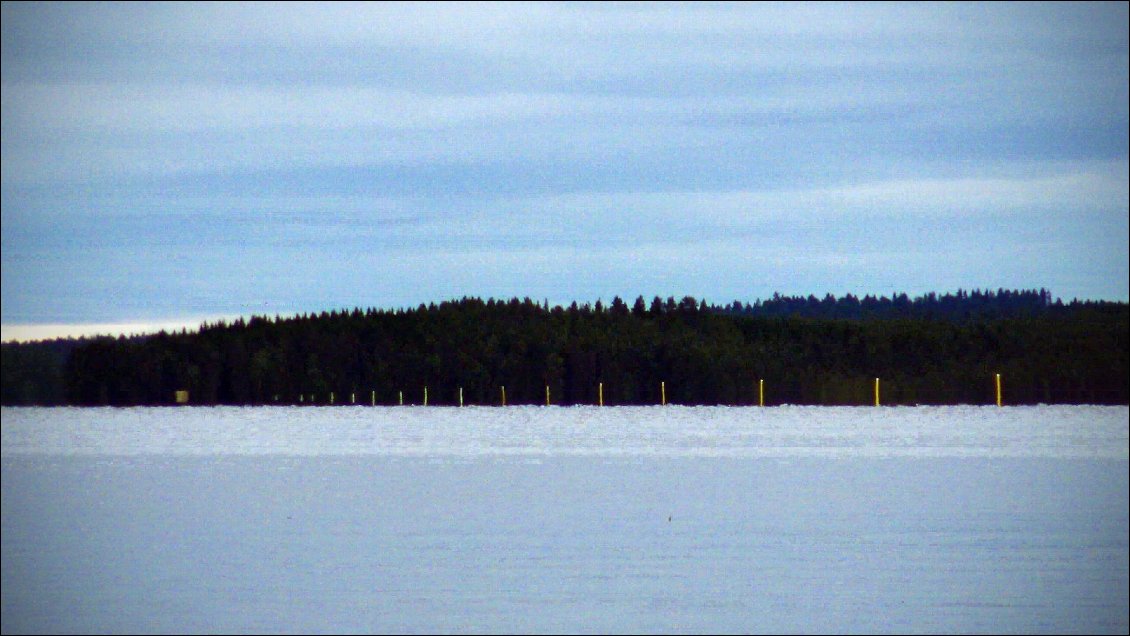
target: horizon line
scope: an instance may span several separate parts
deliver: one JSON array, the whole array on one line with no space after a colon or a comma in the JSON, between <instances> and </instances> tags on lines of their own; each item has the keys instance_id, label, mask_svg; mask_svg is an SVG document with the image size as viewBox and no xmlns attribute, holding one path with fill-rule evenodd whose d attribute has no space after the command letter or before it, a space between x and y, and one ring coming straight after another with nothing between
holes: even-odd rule
<instances>
[{"instance_id":1,"label":"horizon line","mask_svg":"<svg viewBox=\"0 0 1130 636\"><path fill-rule=\"evenodd\" d=\"M107 337L134 337L152 335L162 332L198 331L202 326L219 322L231 323L241 319L246 321L254 317L271 318L270 314L251 313L247 314L230 314L188 318L106 322L44 323L0 323L0 342L7 344L68 339ZM892 299L901 295L907 295L912 301L933 294L939 297L963 293L1008 291L1013 292L1050 291L1045 288L1017 289L970 288L941 292L927 292L912 296L905 292L892 292L890 296L867 294L860 295L849 292L839 296L829 293L822 295L777 293L773 296L753 301L738 301L749 306L775 298L807 298L811 296L821 299L829 295L839 299L850 295L862 299L870 296L876 299ZM541 307L542 303L528 296L500 298L466 295L461 297L385 308L354 306L329 309L274 312L275 317L292 318L332 311L346 311L376 309L382 311L410 310L418 307L469 299L474 300L502 302L530 300ZM1069 304L1073 302L1126 303L1130 301L1124 300L1072 298L1069 302L1053 295L1054 301ZM568 308L569 304L556 303L552 307ZM708 303L716 307L727 307L734 301L720 305ZM666 298L681 299L670 294ZM592 303L573 300L579 304ZM661 294L652 297L665 299ZM595 302L603 302L603 298L598 298ZM626 304L630 301L621 297ZM636 297L647 298L641 294ZM696 299L701 302L706 298Z\"/></svg>"}]
</instances>

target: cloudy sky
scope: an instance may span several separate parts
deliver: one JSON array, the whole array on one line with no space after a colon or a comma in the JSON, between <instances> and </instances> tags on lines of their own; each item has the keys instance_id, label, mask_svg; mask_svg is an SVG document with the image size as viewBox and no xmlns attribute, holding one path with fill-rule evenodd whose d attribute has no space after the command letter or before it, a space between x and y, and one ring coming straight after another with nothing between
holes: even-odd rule
<instances>
[{"instance_id":1,"label":"cloudy sky","mask_svg":"<svg viewBox=\"0 0 1130 636\"><path fill-rule=\"evenodd\" d=\"M2 314L6 338L37 325L169 324L219 316L288 314L354 306L394 308L459 297L526 297L558 303L688 294L718 303L788 294L892 294L979 288L1046 288L1061 298L1128 300L1128 4L691 4L2 4Z\"/></svg>"}]
</instances>

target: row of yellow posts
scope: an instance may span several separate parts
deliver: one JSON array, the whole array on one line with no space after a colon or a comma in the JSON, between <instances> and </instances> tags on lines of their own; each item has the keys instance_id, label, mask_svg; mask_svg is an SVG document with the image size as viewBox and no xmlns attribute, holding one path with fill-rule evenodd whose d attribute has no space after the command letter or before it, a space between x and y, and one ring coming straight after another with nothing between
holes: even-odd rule
<instances>
[{"instance_id":1,"label":"row of yellow posts","mask_svg":"<svg viewBox=\"0 0 1130 636\"><path fill-rule=\"evenodd\" d=\"M1002 407L1001 374L997 373L995 379L996 405ZM874 381L874 406L881 406L880 378L876 377ZM758 406L763 407L765 403L764 394L764 379L758 379ZM178 404L184 404L188 402L187 391L176 391L176 400ZM665 382L660 381L660 405L667 405ZM545 406L552 405L550 386L546 384L545 391ZM604 406L602 381L598 385L598 406ZM428 388L425 384L423 388L423 406L428 406ZM505 386L501 386L501 406L507 406ZM459 386L458 395L459 407L464 407L463 388ZM398 391L398 404L404 406L403 391ZM374 389L371 393L371 405L376 407L376 393ZM333 405L335 401L335 395L332 391L329 395L329 404ZM299 403L305 403L305 395L299 394L298 399ZM351 393L351 403L356 405L356 393ZM310 395L310 404L315 403L315 395Z\"/></svg>"}]
</instances>

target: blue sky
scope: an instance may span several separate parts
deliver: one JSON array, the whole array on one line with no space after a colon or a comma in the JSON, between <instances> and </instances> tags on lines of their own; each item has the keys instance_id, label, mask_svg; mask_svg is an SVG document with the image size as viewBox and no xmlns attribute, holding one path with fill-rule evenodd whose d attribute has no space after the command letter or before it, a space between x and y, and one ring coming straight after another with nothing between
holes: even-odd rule
<instances>
[{"instance_id":1,"label":"blue sky","mask_svg":"<svg viewBox=\"0 0 1130 636\"><path fill-rule=\"evenodd\" d=\"M1128 300L1128 4L710 4L682 4L2 4L2 312L5 338L33 325L193 323L207 317L304 312L355 306L393 308L463 296L530 297L555 303L688 294L719 303L785 294L914 294L976 288L1047 288L1062 298Z\"/></svg>"}]
</instances>

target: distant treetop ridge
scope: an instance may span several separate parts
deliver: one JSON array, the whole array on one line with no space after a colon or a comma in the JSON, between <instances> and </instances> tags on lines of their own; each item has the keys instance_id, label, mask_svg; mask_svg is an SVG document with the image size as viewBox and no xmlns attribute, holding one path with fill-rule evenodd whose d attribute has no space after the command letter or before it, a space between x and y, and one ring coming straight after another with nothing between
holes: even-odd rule
<instances>
[{"instance_id":1,"label":"distant treetop ridge","mask_svg":"<svg viewBox=\"0 0 1130 636\"><path fill-rule=\"evenodd\" d=\"M175 403L178 394L192 404L421 404L426 386L429 405L500 405L504 386L507 404L587 404L628 405L659 403L736 405L765 404L870 405L874 378L883 378L883 404L993 404L996 374L1002 374L1004 403L1129 403L1128 348L1130 310L1124 302L1054 300L1047 290L1015 291L998 290L909 297L775 297L752 304L711 305L692 297L586 303L552 307L529 299L487 300L468 298L398 310L356 309L280 318L257 317L203 325L198 332L3 345L2 404L151 405Z\"/></svg>"}]
</instances>

